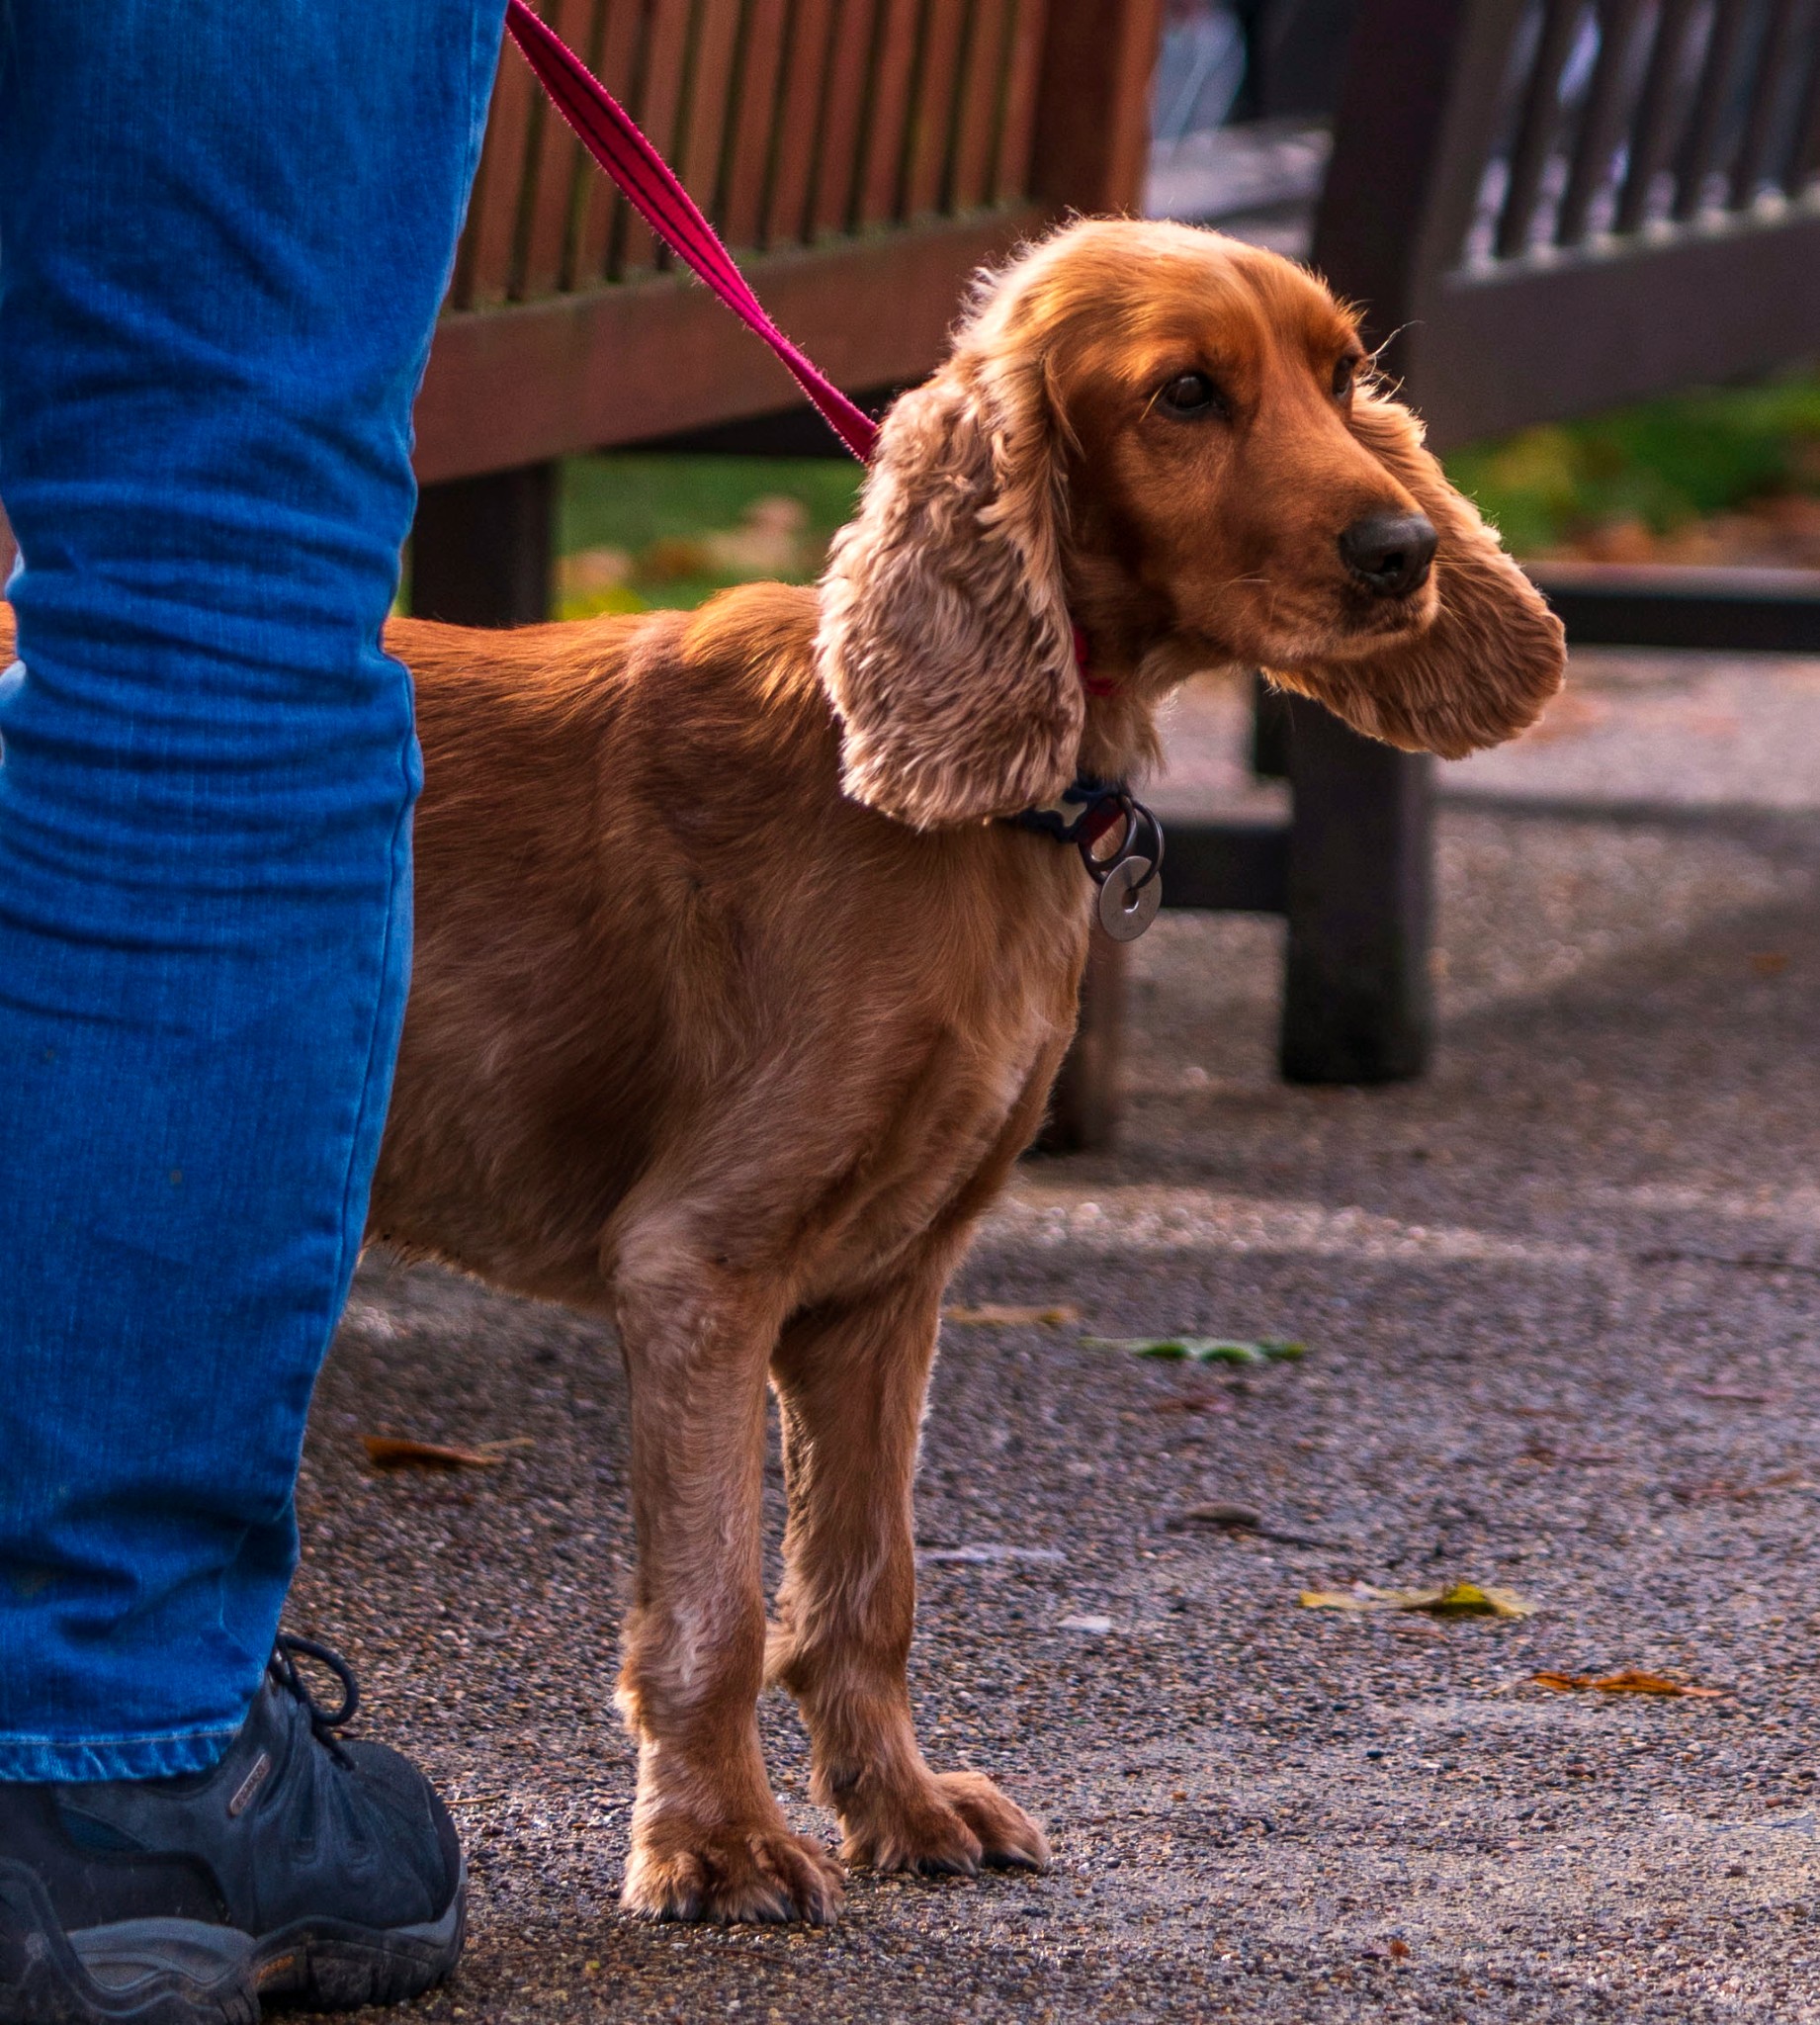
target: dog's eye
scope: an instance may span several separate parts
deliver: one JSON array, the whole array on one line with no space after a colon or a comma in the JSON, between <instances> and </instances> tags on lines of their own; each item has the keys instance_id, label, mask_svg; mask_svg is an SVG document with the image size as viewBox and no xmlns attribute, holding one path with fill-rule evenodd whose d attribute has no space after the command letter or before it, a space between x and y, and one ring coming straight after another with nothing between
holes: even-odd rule
<instances>
[{"instance_id":1,"label":"dog's eye","mask_svg":"<svg viewBox=\"0 0 1820 2025\"><path fill-rule=\"evenodd\" d=\"M1359 360L1352 355L1346 355L1338 360L1334 369L1332 387L1335 399L1344 401L1353 391Z\"/></svg>"},{"instance_id":2,"label":"dog's eye","mask_svg":"<svg viewBox=\"0 0 1820 2025\"><path fill-rule=\"evenodd\" d=\"M1178 376L1163 388L1158 397L1161 405L1170 412L1183 416L1198 415L1220 408L1223 404L1212 381L1204 374L1193 372Z\"/></svg>"}]
</instances>

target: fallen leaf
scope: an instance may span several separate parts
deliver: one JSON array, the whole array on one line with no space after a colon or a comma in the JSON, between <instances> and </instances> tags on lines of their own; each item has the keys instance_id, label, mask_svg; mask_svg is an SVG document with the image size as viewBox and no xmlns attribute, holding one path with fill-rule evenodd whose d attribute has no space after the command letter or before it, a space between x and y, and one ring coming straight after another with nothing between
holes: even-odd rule
<instances>
[{"instance_id":1,"label":"fallen leaf","mask_svg":"<svg viewBox=\"0 0 1820 2025\"><path fill-rule=\"evenodd\" d=\"M1228 1503L1208 1503L1184 1509L1170 1516L1167 1523L1170 1530L1199 1525L1242 1531L1256 1530L1261 1523L1261 1512L1247 1506Z\"/></svg>"},{"instance_id":2,"label":"fallen leaf","mask_svg":"<svg viewBox=\"0 0 1820 2025\"><path fill-rule=\"evenodd\" d=\"M1745 1502L1762 1495L1766 1485L1736 1485L1720 1478L1696 1483L1677 1483L1669 1486L1670 1494L1684 1505L1723 1500Z\"/></svg>"},{"instance_id":3,"label":"fallen leaf","mask_svg":"<svg viewBox=\"0 0 1820 2025\"><path fill-rule=\"evenodd\" d=\"M1008 1562L1061 1563L1067 1559L1063 1550L1013 1545L1000 1542L969 1543L951 1548L935 1548L919 1551L918 1558L924 1562L984 1565Z\"/></svg>"},{"instance_id":4,"label":"fallen leaf","mask_svg":"<svg viewBox=\"0 0 1820 2025\"><path fill-rule=\"evenodd\" d=\"M374 1466L381 1469L415 1467L449 1470L466 1467L496 1467L511 1451L534 1446L530 1437L521 1437L487 1444L479 1448L467 1448L387 1436L362 1436L363 1445Z\"/></svg>"},{"instance_id":5,"label":"fallen leaf","mask_svg":"<svg viewBox=\"0 0 1820 2025\"><path fill-rule=\"evenodd\" d=\"M632 575L634 565L632 556L621 548L601 546L574 553L561 561L557 566L558 595L563 598L584 597L615 589L626 583Z\"/></svg>"},{"instance_id":6,"label":"fallen leaf","mask_svg":"<svg viewBox=\"0 0 1820 2025\"><path fill-rule=\"evenodd\" d=\"M1525 742L1531 744L1545 744L1556 740L1582 736L1603 723L1609 714L1610 705L1569 690L1561 693L1549 704L1542 719L1525 733Z\"/></svg>"},{"instance_id":7,"label":"fallen leaf","mask_svg":"<svg viewBox=\"0 0 1820 2025\"><path fill-rule=\"evenodd\" d=\"M1727 1691L1681 1684L1657 1674L1627 1668L1611 1675L1601 1677L1545 1671L1532 1675L1534 1683L1559 1692L1591 1691L1608 1693L1630 1693L1693 1699L1722 1699Z\"/></svg>"},{"instance_id":8,"label":"fallen leaf","mask_svg":"<svg viewBox=\"0 0 1820 2025\"><path fill-rule=\"evenodd\" d=\"M1407 1943L1399 1939L1392 1939L1388 1945L1388 1953L1393 1960L1406 1960L1410 1958L1412 1951Z\"/></svg>"},{"instance_id":9,"label":"fallen leaf","mask_svg":"<svg viewBox=\"0 0 1820 2025\"><path fill-rule=\"evenodd\" d=\"M1642 1264L1685 1263L1701 1263L1744 1270L1756 1270L1815 1276L1820 1274L1820 1263L1791 1259L1781 1254L1751 1251L1729 1254L1688 1247L1656 1247L1640 1251L1634 1256Z\"/></svg>"},{"instance_id":10,"label":"fallen leaf","mask_svg":"<svg viewBox=\"0 0 1820 2025\"><path fill-rule=\"evenodd\" d=\"M1273 1337L1251 1341L1184 1336L1158 1337L1122 1338L1092 1337L1085 1339L1090 1345L1124 1350L1139 1357L1163 1361L1251 1365L1299 1360L1306 1355L1306 1346L1300 1342Z\"/></svg>"},{"instance_id":11,"label":"fallen leaf","mask_svg":"<svg viewBox=\"0 0 1820 2025\"><path fill-rule=\"evenodd\" d=\"M1170 1397L1151 1402L1151 1411L1159 1414L1171 1413L1230 1416L1233 1410L1229 1402L1216 1391Z\"/></svg>"},{"instance_id":12,"label":"fallen leaf","mask_svg":"<svg viewBox=\"0 0 1820 2025\"><path fill-rule=\"evenodd\" d=\"M661 537L646 547L636 559L640 576L653 582L665 582L709 573L714 566L712 555L705 542L684 537Z\"/></svg>"},{"instance_id":13,"label":"fallen leaf","mask_svg":"<svg viewBox=\"0 0 1820 2025\"><path fill-rule=\"evenodd\" d=\"M961 1326L1021 1326L1036 1325L1061 1326L1080 1321L1081 1310L1074 1304L1024 1305L988 1303L972 1306L956 1305L944 1307L941 1312L943 1320Z\"/></svg>"},{"instance_id":14,"label":"fallen leaf","mask_svg":"<svg viewBox=\"0 0 1820 2025\"><path fill-rule=\"evenodd\" d=\"M1303 1607L1364 1612L1415 1611L1436 1616L1485 1616L1515 1620L1532 1615L1535 1607L1515 1593L1505 1589L1460 1582L1442 1587L1419 1590L1391 1590L1360 1583L1345 1591L1305 1591L1299 1599Z\"/></svg>"},{"instance_id":15,"label":"fallen leaf","mask_svg":"<svg viewBox=\"0 0 1820 2025\"><path fill-rule=\"evenodd\" d=\"M1348 1543L1279 1529L1266 1524L1258 1512L1243 1505L1212 1503L1183 1509L1170 1516L1164 1523L1167 1531L1180 1531L1203 1527L1250 1535L1267 1541L1301 1547L1340 1550L1347 1547Z\"/></svg>"}]
</instances>

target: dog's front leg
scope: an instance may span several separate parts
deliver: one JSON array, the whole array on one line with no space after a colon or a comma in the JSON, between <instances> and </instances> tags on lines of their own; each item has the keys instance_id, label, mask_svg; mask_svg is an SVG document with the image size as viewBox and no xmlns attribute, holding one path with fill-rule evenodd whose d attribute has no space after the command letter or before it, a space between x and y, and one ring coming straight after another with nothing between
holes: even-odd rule
<instances>
[{"instance_id":1,"label":"dog's front leg","mask_svg":"<svg viewBox=\"0 0 1820 2025\"><path fill-rule=\"evenodd\" d=\"M798 1700L813 1742L815 1798L840 1814L845 1859L891 1870L972 1874L983 1864L1043 1869L1049 1853L1041 1828L981 1773L930 1771L915 1743L906 1674L916 1599L911 1490L925 1390L934 1353L944 1271L879 1288L859 1302L802 1313L785 1328L773 1367L781 1404L789 1513L771 1671Z\"/></svg>"},{"instance_id":2,"label":"dog's front leg","mask_svg":"<svg viewBox=\"0 0 1820 2025\"><path fill-rule=\"evenodd\" d=\"M790 1831L775 1802L761 1754L754 1708L762 1684L764 1641L761 1548L765 1375L783 1305L764 1287L740 1280L697 1248L650 1226L621 1242L616 1282L618 1315L631 1389L633 1500L640 1548L636 1601L628 1623L618 1702L640 1745L639 1784L623 1901L630 1910L650 1918L831 1920L840 1902L843 1873L824 1846Z\"/></svg>"}]
</instances>

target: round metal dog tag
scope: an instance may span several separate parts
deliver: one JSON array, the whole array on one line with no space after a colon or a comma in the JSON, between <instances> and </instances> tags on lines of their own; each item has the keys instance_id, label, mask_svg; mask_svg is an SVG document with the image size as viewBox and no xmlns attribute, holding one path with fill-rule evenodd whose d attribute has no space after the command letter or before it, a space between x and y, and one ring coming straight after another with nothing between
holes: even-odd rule
<instances>
[{"instance_id":1,"label":"round metal dog tag","mask_svg":"<svg viewBox=\"0 0 1820 2025\"><path fill-rule=\"evenodd\" d=\"M1100 925L1112 939L1123 942L1140 937L1159 912L1162 895L1161 875L1148 859L1133 856L1121 860L1109 869L1098 888L1097 911Z\"/></svg>"}]
</instances>

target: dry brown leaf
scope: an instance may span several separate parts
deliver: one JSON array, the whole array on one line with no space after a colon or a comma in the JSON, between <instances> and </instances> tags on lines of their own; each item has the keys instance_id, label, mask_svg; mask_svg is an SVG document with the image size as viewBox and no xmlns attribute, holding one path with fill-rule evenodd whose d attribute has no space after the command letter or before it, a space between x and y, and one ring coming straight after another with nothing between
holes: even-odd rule
<instances>
[{"instance_id":1,"label":"dry brown leaf","mask_svg":"<svg viewBox=\"0 0 1820 2025\"><path fill-rule=\"evenodd\" d=\"M1261 1513L1257 1509L1240 1504L1217 1502L1186 1508L1171 1515L1165 1523L1172 1531L1194 1526L1205 1526L1230 1530L1255 1531L1261 1526Z\"/></svg>"},{"instance_id":2,"label":"dry brown leaf","mask_svg":"<svg viewBox=\"0 0 1820 2025\"><path fill-rule=\"evenodd\" d=\"M1078 1306L1071 1304L1026 1305L987 1303L973 1306L956 1305L943 1307L942 1320L961 1326L1022 1326L1037 1325L1061 1326L1080 1321L1081 1312Z\"/></svg>"},{"instance_id":3,"label":"dry brown leaf","mask_svg":"<svg viewBox=\"0 0 1820 2025\"><path fill-rule=\"evenodd\" d=\"M1531 1676L1536 1683L1559 1692L1589 1691L1610 1693L1631 1693L1692 1699L1722 1699L1726 1691L1682 1684L1660 1675L1633 1669L1625 1669L1607 1676L1539 1672Z\"/></svg>"},{"instance_id":4,"label":"dry brown leaf","mask_svg":"<svg viewBox=\"0 0 1820 2025\"><path fill-rule=\"evenodd\" d=\"M497 1466L511 1451L532 1446L530 1437L514 1438L474 1449L388 1436L362 1436L362 1443L374 1466L381 1469L415 1467L446 1470Z\"/></svg>"}]
</instances>

